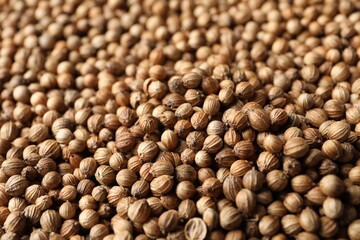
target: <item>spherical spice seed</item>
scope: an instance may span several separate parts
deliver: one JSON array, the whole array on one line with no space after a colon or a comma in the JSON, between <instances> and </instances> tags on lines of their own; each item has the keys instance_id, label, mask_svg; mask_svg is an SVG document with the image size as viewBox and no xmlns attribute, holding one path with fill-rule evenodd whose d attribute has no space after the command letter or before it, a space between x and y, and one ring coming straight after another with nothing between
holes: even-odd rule
<instances>
[{"instance_id":1,"label":"spherical spice seed","mask_svg":"<svg viewBox=\"0 0 360 240\"><path fill-rule=\"evenodd\" d=\"M151 212L151 209L147 201L145 200L139 200L129 205L128 213L127 213L130 220L134 221L135 222L142 223L147 222Z\"/></svg>"},{"instance_id":2,"label":"spherical spice seed","mask_svg":"<svg viewBox=\"0 0 360 240\"><path fill-rule=\"evenodd\" d=\"M42 157L56 158L60 156L60 148L59 143L58 143L54 140L45 140L45 141L39 144L39 155Z\"/></svg>"},{"instance_id":3,"label":"spherical spice seed","mask_svg":"<svg viewBox=\"0 0 360 240\"><path fill-rule=\"evenodd\" d=\"M215 95L210 95L206 97L203 104L203 109L205 113L211 116L217 115L220 109L220 103L217 96Z\"/></svg>"},{"instance_id":4,"label":"spherical spice seed","mask_svg":"<svg viewBox=\"0 0 360 240\"><path fill-rule=\"evenodd\" d=\"M320 190L326 195L330 197L335 197L339 196L343 193L345 189L345 185L343 181L341 181L341 179L335 175L329 174L331 175L327 175L322 178L319 183Z\"/></svg>"},{"instance_id":5,"label":"spherical spice seed","mask_svg":"<svg viewBox=\"0 0 360 240\"><path fill-rule=\"evenodd\" d=\"M271 124L274 126L282 126L287 122L288 118L288 114L284 110L279 108L276 108L272 110L269 115L270 117Z\"/></svg>"},{"instance_id":6,"label":"spherical spice seed","mask_svg":"<svg viewBox=\"0 0 360 240\"><path fill-rule=\"evenodd\" d=\"M321 148L323 154L330 159L335 160L339 159L342 155L342 147L340 142L336 140L328 140L324 142Z\"/></svg>"},{"instance_id":7,"label":"spherical spice seed","mask_svg":"<svg viewBox=\"0 0 360 240\"><path fill-rule=\"evenodd\" d=\"M194 88L194 89L198 87L202 80L202 76L195 72L188 72L190 73L186 73L182 78L182 81L183 85L187 88Z\"/></svg>"},{"instance_id":8,"label":"spherical spice seed","mask_svg":"<svg viewBox=\"0 0 360 240\"><path fill-rule=\"evenodd\" d=\"M356 220L352 222L349 226L347 231L350 238L350 239L355 240L359 239L359 229L360 221L358 220Z\"/></svg>"},{"instance_id":9,"label":"spherical spice seed","mask_svg":"<svg viewBox=\"0 0 360 240\"><path fill-rule=\"evenodd\" d=\"M259 231L262 235L267 236L272 236L276 234L279 231L280 227L280 222L278 218L274 216L270 215L266 215L260 219L259 226Z\"/></svg>"},{"instance_id":10,"label":"spherical spice seed","mask_svg":"<svg viewBox=\"0 0 360 240\"><path fill-rule=\"evenodd\" d=\"M46 211L42 213L40 220L40 224L43 230L47 231L48 232L58 232L61 226L62 221L59 213L54 210L46 210Z\"/></svg>"},{"instance_id":11,"label":"spherical spice seed","mask_svg":"<svg viewBox=\"0 0 360 240\"><path fill-rule=\"evenodd\" d=\"M174 168L173 164L169 161L165 160L158 160L158 161L152 164L150 170L149 168L149 172L154 178L159 177L163 175L172 175L174 172Z\"/></svg>"},{"instance_id":12,"label":"spherical spice seed","mask_svg":"<svg viewBox=\"0 0 360 240\"><path fill-rule=\"evenodd\" d=\"M201 187L202 187L203 194L206 196L213 197L217 197L221 194L223 186L220 181L216 178L214 177L210 177L212 178L207 178L203 183Z\"/></svg>"},{"instance_id":13,"label":"spherical spice seed","mask_svg":"<svg viewBox=\"0 0 360 240\"><path fill-rule=\"evenodd\" d=\"M323 209L325 216L330 217L328 218L334 219L338 218L343 215L344 210L344 206L341 200L336 198L327 197L323 203Z\"/></svg>"},{"instance_id":14,"label":"spherical spice seed","mask_svg":"<svg viewBox=\"0 0 360 240\"><path fill-rule=\"evenodd\" d=\"M204 150L210 153L216 153L221 150L221 149L223 145L223 141L221 137L217 135L212 135L205 138L203 145L203 150Z\"/></svg>"},{"instance_id":15,"label":"spherical spice seed","mask_svg":"<svg viewBox=\"0 0 360 240\"><path fill-rule=\"evenodd\" d=\"M34 223L38 222L41 216L41 212L40 208L35 205L28 205L24 210L24 216L30 220L30 222Z\"/></svg>"},{"instance_id":16,"label":"spherical spice seed","mask_svg":"<svg viewBox=\"0 0 360 240\"><path fill-rule=\"evenodd\" d=\"M134 136L130 133L124 132L126 133L123 133L118 136L116 136L115 144L116 148L120 151L128 151L133 148L136 142L136 140Z\"/></svg>"},{"instance_id":17,"label":"spherical spice seed","mask_svg":"<svg viewBox=\"0 0 360 240\"><path fill-rule=\"evenodd\" d=\"M309 232L313 232L315 231L319 228L320 224L320 218L318 214L311 208L309 207L307 207L303 210L302 210L299 216L299 223L301 227L305 230Z\"/></svg>"},{"instance_id":18,"label":"spherical spice seed","mask_svg":"<svg viewBox=\"0 0 360 240\"><path fill-rule=\"evenodd\" d=\"M178 139L177 135L174 131L170 130L167 130L163 132L161 136L161 141L163 145L164 145L166 149L171 150L175 149L177 145L178 141Z\"/></svg>"},{"instance_id":19,"label":"spherical spice seed","mask_svg":"<svg viewBox=\"0 0 360 240\"><path fill-rule=\"evenodd\" d=\"M288 156L290 156L296 158L302 157L308 153L309 147L307 142L305 139L298 137L294 137L296 138L292 138L287 141L284 146L283 153Z\"/></svg>"},{"instance_id":20,"label":"spherical spice seed","mask_svg":"<svg viewBox=\"0 0 360 240\"><path fill-rule=\"evenodd\" d=\"M161 233L158 222L158 218L151 218L149 221L143 224L143 229L146 235L151 237L152 238L157 238L161 236Z\"/></svg>"},{"instance_id":21,"label":"spherical spice seed","mask_svg":"<svg viewBox=\"0 0 360 240\"><path fill-rule=\"evenodd\" d=\"M199 112L195 112L190 119L191 123L193 128L197 130L205 129L207 126L209 122L209 118L208 114L207 114L203 111L197 111Z\"/></svg>"},{"instance_id":22,"label":"spherical spice seed","mask_svg":"<svg viewBox=\"0 0 360 240\"><path fill-rule=\"evenodd\" d=\"M267 208L267 210L269 214L274 216L281 217L285 216L287 214L287 210L284 205L282 201L277 200L277 201L272 202Z\"/></svg>"},{"instance_id":23,"label":"spherical spice seed","mask_svg":"<svg viewBox=\"0 0 360 240\"><path fill-rule=\"evenodd\" d=\"M250 162L246 160L238 160L233 163L232 164L230 168L230 172L233 176L242 177L250 170L252 166L251 162Z\"/></svg>"},{"instance_id":24,"label":"spherical spice seed","mask_svg":"<svg viewBox=\"0 0 360 240\"><path fill-rule=\"evenodd\" d=\"M241 135L232 128L231 128L226 131L223 138L225 144L231 147L234 147L241 139Z\"/></svg>"},{"instance_id":25,"label":"spherical spice seed","mask_svg":"<svg viewBox=\"0 0 360 240\"><path fill-rule=\"evenodd\" d=\"M299 193L293 192L289 192L285 197L283 202L285 207L288 211L292 213L296 213L300 212L303 206L304 202L303 198L302 197Z\"/></svg>"},{"instance_id":26,"label":"spherical spice seed","mask_svg":"<svg viewBox=\"0 0 360 240\"><path fill-rule=\"evenodd\" d=\"M257 159L256 163L258 168L260 172L266 173L270 171L275 170L279 168L280 164L278 157L274 154L265 151L261 153L260 153Z\"/></svg>"},{"instance_id":27,"label":"spherical spice seed","mask_svg":"<svg viewBox=\"0 0 360 240\"><path fill-rule=\"evenodd\" d=\"M178 183L176 187L176 193L177 197L181 199L181 200L190 199L195 195L196 191L195 185L192 182L188 181L182 181Z\"/></svg>"},{"instance_id":28,"label":"spherical spice seed","mask_svg":"<svg viewBox=\"0 0 360 240\"><path fill-rule=\"evenodd\" d=\"M358 166L356 166L352 168L351 169L349 172L349 178L352 183L358 185L360 185L360 167Z\"/></svg>"},{"instance_id":29,"label":"spherical spice seed","mask_svg":"<svg viewBox=\"0 0 360 240\"><path fill-rule=\"evenodd\" d=\"M227 200L235 201L237 195L239 191L243 188L243 184L241 178L239 177L234 176L231 174L229 174L225 179L223 182L223 193Z\"/></svg>"},{"instance_id":30,"label":"spherical spice seed","mask_svg":"<svg viewBox=\"0 0 360 240\"><path fill-rule=\"evenodd\" d=\"M76 208L73 204L68 201L65 201L59 208L59 212L60 216L64 219L71 219L75 216L76 212Z\"/></svg>"},{"instance_id":31,"label":"spherical spice seed","mask_svg":"<svg viewBox=\"0 0 360 240\"><path fill-rule=\"evenodd\" d=\"M148 114L141 116L139 119L139 125L142 130L146 133L151 133L156 131L158 127L158 120L150 114Z\"/></svg>"},{"instance_id":32,"label":"spherical spice seed","mask_svg":"<svg viewBox=\"0 0 360 240\"><path fill-rule=\"evenodd\" d=\"M350 76L350 71L349 66L342 62L338 63L331 69L330 75L333 79L334 81L339 82L346 81Z\"/></svg>"},{"instance_id":33,"label":"spherical spice seed","mask_svg":"<svg viewBox=\"0 0 360 240\"><path fill-rule=\"evenodd\" d=\"M99 222L99 213L92 209L85 209L80 213L79 218L79 222L82 227L86 229L90 229Z\"/></svg>"},{"instance_id":34,"label":"spherical spice seed","mask_svg":"<svg viewBox=\"0 0 360 240\"><path fill-rule=\"evenodd\" d=\"M204 222L205 222L209 229L213 229L217 227L219 222L219 215L215 209L209 208L204 212L203 217Z\"/></svg>"},{"instance_id":35,"label":"spherical spice seed","mask_svg":"<svg viewBox=\"0 0 360 240\"><path fill-rule=\"evenodd\" d=\"M179 218L178 214L176 210L169 210L161 214L158 220L159 226L162 233L165 234L172 231L176 230L176 228L179 222Z\"/></svg>"},{"instance_id":36,"label":"spherical spice seed","mask_svg":"<svg viewBox=\"0 0 360 240\"><path fill-rule=\"evenodd\" d=\"M147 141L140 143L140 144L137 149L137 152L139 156L142 160L146 162L150 161L158 154L159 148L157 144L155 142L151 141Z\"/></svg>"},{"instance_id":37,"label":"spherical spice seed","mask_svg":"<svg viewBox=\"0 0 360 240\"><path fill-rule=\"evenodd\" d=\"M249 124L256 130L260 132L267 131L270 126L270 118L268 114L265 110L259 108L249 109L248 114Z\"/></svg>"},{"instance_id":38,"label":"spherical spice seed","mask_svg":"<svg viewBox=\"0 0 360 240\"><path fill-rule=\"evenodd\" d=\"M6 181L5 188L5 192L11 196L19 196L23 194L28 186L29 183L27 179L19 175L13 175Z\"/></svg>"},{"instance_id":39,"label":"spherical spice seed","mask_svg":"<svg viewBox=\"0 0 360 240\"><path fill-rule=\"evenodd\" d=\"M215 202L211 197L207 196L202 196L196 203L196 208L198 212L202 215L208 207L209 208L214 208L216 207L216 203Z\"/></svg>"},{"instance_id":40,"label":"spherical spice seed","mask_svg":"<svg viewBox=\"0 0 360 240\"><path fill-rule=\"evenodd\" d=\"M236 205L239 210L244 214L251 214L254 210L256 206L256 195L250 190L244 188L239 191L236 196Z\"/></svg>"},{"instance_id":41,"label":"spherical spice seed","mask_svg":"<svg viewBox=\"0 0 360 240\"><path fill-rule=\"evenodd\" d=\"M19 211L15 211L15 212L10 213L7 217L4 223L4 228L7 232L11 232L18 233L20 234L23 230L26 224L26 219L23 213Z\"/></svg>"},{"instance_id":42,"label":"spherical spice seed","mask_svg":"<svg viewBox=\"0 0 360 240\"><path fill-rule=\"evenodd\" d=\"M123 169L119 171L116 176L116 181L120 186L127 187L131 187L137 179L137 177L135 173L128 169Z\"/></svg>"},{"instance_id":43,"label":"spherical spice seed","mask_svg":"<svg viewBox=\"0 0 360 240\"><path fill-rule=\"evenodd\" d=\"M291 179L291 186L292 188L295 192L303 194L309 191L314 185L314 184L311 178L307 175L298 175Z\"/></svg>"},{"instance_id":44,"label":"spherical spice seed","mask_svg":"<svg viewBox=\"0 0 360 240\"><path fill-rule=\"evenodd\" d=\"M223 121L231 127L238 131L242 130L246 127L248 120L248 116L243 113L242 112L231 109L230 109L226 111L229 111L227 115L226 116L224 112L223 119Z\"/></svg>"},{"instance_id":45,"label":"spherical spice seed","mask_svg":"<svg viewBox=\"0 0 360 240\"><path fill-rule=\"evenodd\" d=\"M318 205L322 205L322 204L325 200L326 199L326 195L321 191L320 187L316 186L317 187L312 188L305 196L307 200L313 204Z\"/></svg>"},{"instance_id":46,"label":"spherical spice seed","mask_svg":"<svg viewBox=\"0 0 360 240\"><path fill-rule=\"evenodd\" d=\"M303 132L297 127L291 127L287 128L283 134L284 140L288 141L289 140L296 137L303 137Z\"/></svg>"},{"instance_id":47,"label":"spherical spice seed","mask_svg":"<svg viewBox=\"0 0 360 240\"><path fill-rule=\"evenodd\" d=\"M155 196L160 196L165 194L169 192L172 188L174 183L173 182L173 177L172 177L168 175L163 175L153 179L150 184L150 188L152 192Z\"/></svg>"},{"instance_id":48,"label":"spherical spice seed","mask_svg":"<svg viewBox=\"0 0 360 240\"><path fill-rule=\"evenodd\" d=\"M288 183L288 177L280 170L273 170L266 174L266 176L265 181L269 189L274 192L279 192L283 190L287 187Z\"/></svg>"},{"instance_id":49,"label":"spherical spice seed","mask_svg":"<svg viewBox=\"0 0 360 240\"><path fill-rule=\"evenodd\" d=\"M284 216L283 216L281 220L281 222L282 228L285 233L286 234L292 236L290 235L295 235L299 233L302 230L299 224L297 216L292 214L288 214Z\"/></svg>"},{"instance_id":50,"label":"spherical spice seed","mask_svg":"<svg viewBox=\"0 0 360 240\"><path fill-rule=\"evenodd\" d=\"M185 140L188 147L193 150L198 150L202 149L204 141L205 141L205 137L203 133L198 131L191 131L187 136Z\"/></svg>"},{"instance_id":51,"label":"spherical spice seed","mask_svg":"<svg viewBox=\"0 0 360 240\"><path fill-rule=\"evenodd\" d=\"M205 239L207 232L207 228L205 222L200 218L191 218L186 224L184 229L185 237L188 239Z\"/></svg>"},{"instance_id":52,"label":"spherical spice seed","mask_svg":"<svg viewBox=\"0 0 360 240\"><path fill-rule=\"evenodd\" d=\"M208 151L201 150L195 154L195 159L194 159L196 164L200 167L207 167L211 165L213 161L213 158L210 153L206 152Z\"/></svg>"},{"instance_id":53,"label":"spherical spice seed","mask_svg":"<svg viewBox=\"0 0 360 240\"><path fill-rule=\"evenodd\" d=\"M319 127L322 123L328 119L328 115L327 115L326 111L320 108L314 108L312 109L307 111L305 115L305 116L311 124L312 125L316 127Z\"/></svg>"},{"instance_id":54,"label":"spherical spice seed","mask_svg":"<svg viewBox=\"0 0 360 240\"><path fill-rule=\"evenodd\" d=\"M36 124L32 125L29 131L29 140L32 142L39 143L43 141L47 138L49 133L48 131L48 127L44 124Z\"/></svg>"},{"instance_id":55,"label":"spherical spice seed","mask_svg":"<svg viewBox=\"0 0 360 240\"><path fill-rule=\"evenodd\" d=\"M255 151L253 143L250 141L246 141L246 140L244 141L240 141L237 143L236 144L233 149L235 155L241 159L245 159L254 155Z\"/></svg>"},{"instance_id":56,"label":"spherical spice seed","mask_svg":"<svg viewBox=\"0 0 360 240\"><path fill-rule=\"evenodd\" d=\"M109 166L105 165L100 165L96 170L95 174L95 178L100 184L105 185L110 185L115 179L116 178L114 169Z\"/></svg>"},{"instance_id":57,"label":"spherical spice seed","mask_svg":"<svg viewBox=\"0 0 360 240\"><path fill-rule=\"evenodd\" d=\"M271 135L268 135L264 138L263 145L266 151L270 152L271 153L276 153L281 152L283 147L283 143L281 139L278 136L270 134Z\"/></svg>"},{"instance_id":58,"label":"spherical spice seed","mask_svg":"<svg viewBox=\"0 0 360 240\"><path fill-rule=\"evenodd\" d=\"M227 230L234 230L240 226L241 225L242 217L241 211L233 207L229 207L231 206L223 208L220 212L219 219L220 226L224 229Z\"/></svg>"},{"instance_id":59,"label":"spherical spice seed","mask_svg":"<svg viewBox=\"0 0 360 240\"><path fill-rule=\"evenodd\" d=\"M178 207L178 211L180 219L184 219L186 220L194 217L196 213L196 206L194 202L194 201L187 199L182 201L181 201Z\"/></svg>"},{"instance_id":60,"label":"spherical spice seed","mask_svg":"<svg viewBox=\"0 0 360 240\"><path fill-rule=\"evenodd\" d=\"M263 185L264 181L265 183L265 179L264 175L253 167L253 168L244 175L242 181L244 187L252 191L256 192L260 190Z\"/></svg>"},{"instance_id":61,"label":"spherical spice seed","mask_svg":"<svg viewBox=\"0 0 360 240\"><path fill-rule=\"evenodd\" d=\"M320 218L320 224L319 235L322 237L331 237L338 233L339 228L335 221L325 216L324 216Z\"/></svg>"}]
</instances>

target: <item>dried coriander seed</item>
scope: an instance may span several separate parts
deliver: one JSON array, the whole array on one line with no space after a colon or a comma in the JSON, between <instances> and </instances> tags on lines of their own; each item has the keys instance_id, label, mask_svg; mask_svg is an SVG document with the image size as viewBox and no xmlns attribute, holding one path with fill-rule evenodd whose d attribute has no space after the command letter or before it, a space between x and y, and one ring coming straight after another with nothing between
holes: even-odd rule
<instances>
[{"instance_id":1,"label":"dried coriander seed","mask_svg":"<svg viewBox=\"0 0 360 240\"><path fill-rule=\"evenodd\" d=\"M192 219L188 221L184 228L185 236L188 239L204 239L206 236L207 232L207 228L205 223L202 219L198 218L192 218Z\"/></svg>"}]
</instances>

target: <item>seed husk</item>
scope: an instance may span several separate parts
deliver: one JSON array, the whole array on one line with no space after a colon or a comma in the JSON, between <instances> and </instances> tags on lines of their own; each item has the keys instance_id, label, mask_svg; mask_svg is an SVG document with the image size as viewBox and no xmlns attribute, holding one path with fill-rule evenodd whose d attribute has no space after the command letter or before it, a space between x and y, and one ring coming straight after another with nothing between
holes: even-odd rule
<instances>
[{"instance_id":1,"label":"seed husk","mask_svg":"<svg viewBox=\"0 0 360 240\"><path fill-rule=\"evenodd\" d=\"M185 226L184 230L185 236L188 239L205 239L207 232L207 228L205 222L200 218L191 218L193 219L189 220Z\"/></svg>"}]
</instances>

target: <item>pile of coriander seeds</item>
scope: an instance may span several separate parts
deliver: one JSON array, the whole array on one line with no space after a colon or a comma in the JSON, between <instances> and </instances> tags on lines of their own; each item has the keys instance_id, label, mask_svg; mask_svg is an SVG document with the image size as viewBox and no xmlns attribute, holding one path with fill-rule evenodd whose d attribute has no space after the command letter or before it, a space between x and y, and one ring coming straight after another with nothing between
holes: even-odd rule
<instances>
[{"instance_id":1,"label":"pile of coriander seeds","mask_svg":"<svg viewBox=\"0 0 360 240\"><path fill-rule=\"evenodd\" d=\"M0 240L183 240L275 240L296 239L300 240L341 239L360 240L360 2L355 0L75 0L0 0Z\"/></svg>"}]
</instances>

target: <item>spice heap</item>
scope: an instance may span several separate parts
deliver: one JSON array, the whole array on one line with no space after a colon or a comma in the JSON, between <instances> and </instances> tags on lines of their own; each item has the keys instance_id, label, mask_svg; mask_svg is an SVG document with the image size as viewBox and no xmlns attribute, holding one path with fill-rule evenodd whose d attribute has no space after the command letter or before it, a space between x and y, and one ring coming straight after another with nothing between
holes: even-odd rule
<instances>
[{"instance_id":1,"label":"spice heap","mask_svg":"<svg viewBox=\"0 0 360 240\"><path fill-rule=\"evenodd\" d=\"M92 1L70 0L2 0L0 15L0 85L1 89L0 142L0 208L1 240L31 239L111 240L180 239L196 240L207 239L288 239L294 237L299 240L336 239L360 240L360 2L356 0L282 0L278 1L196 0L100 0Z\"/></svg>"}]
</instances>

